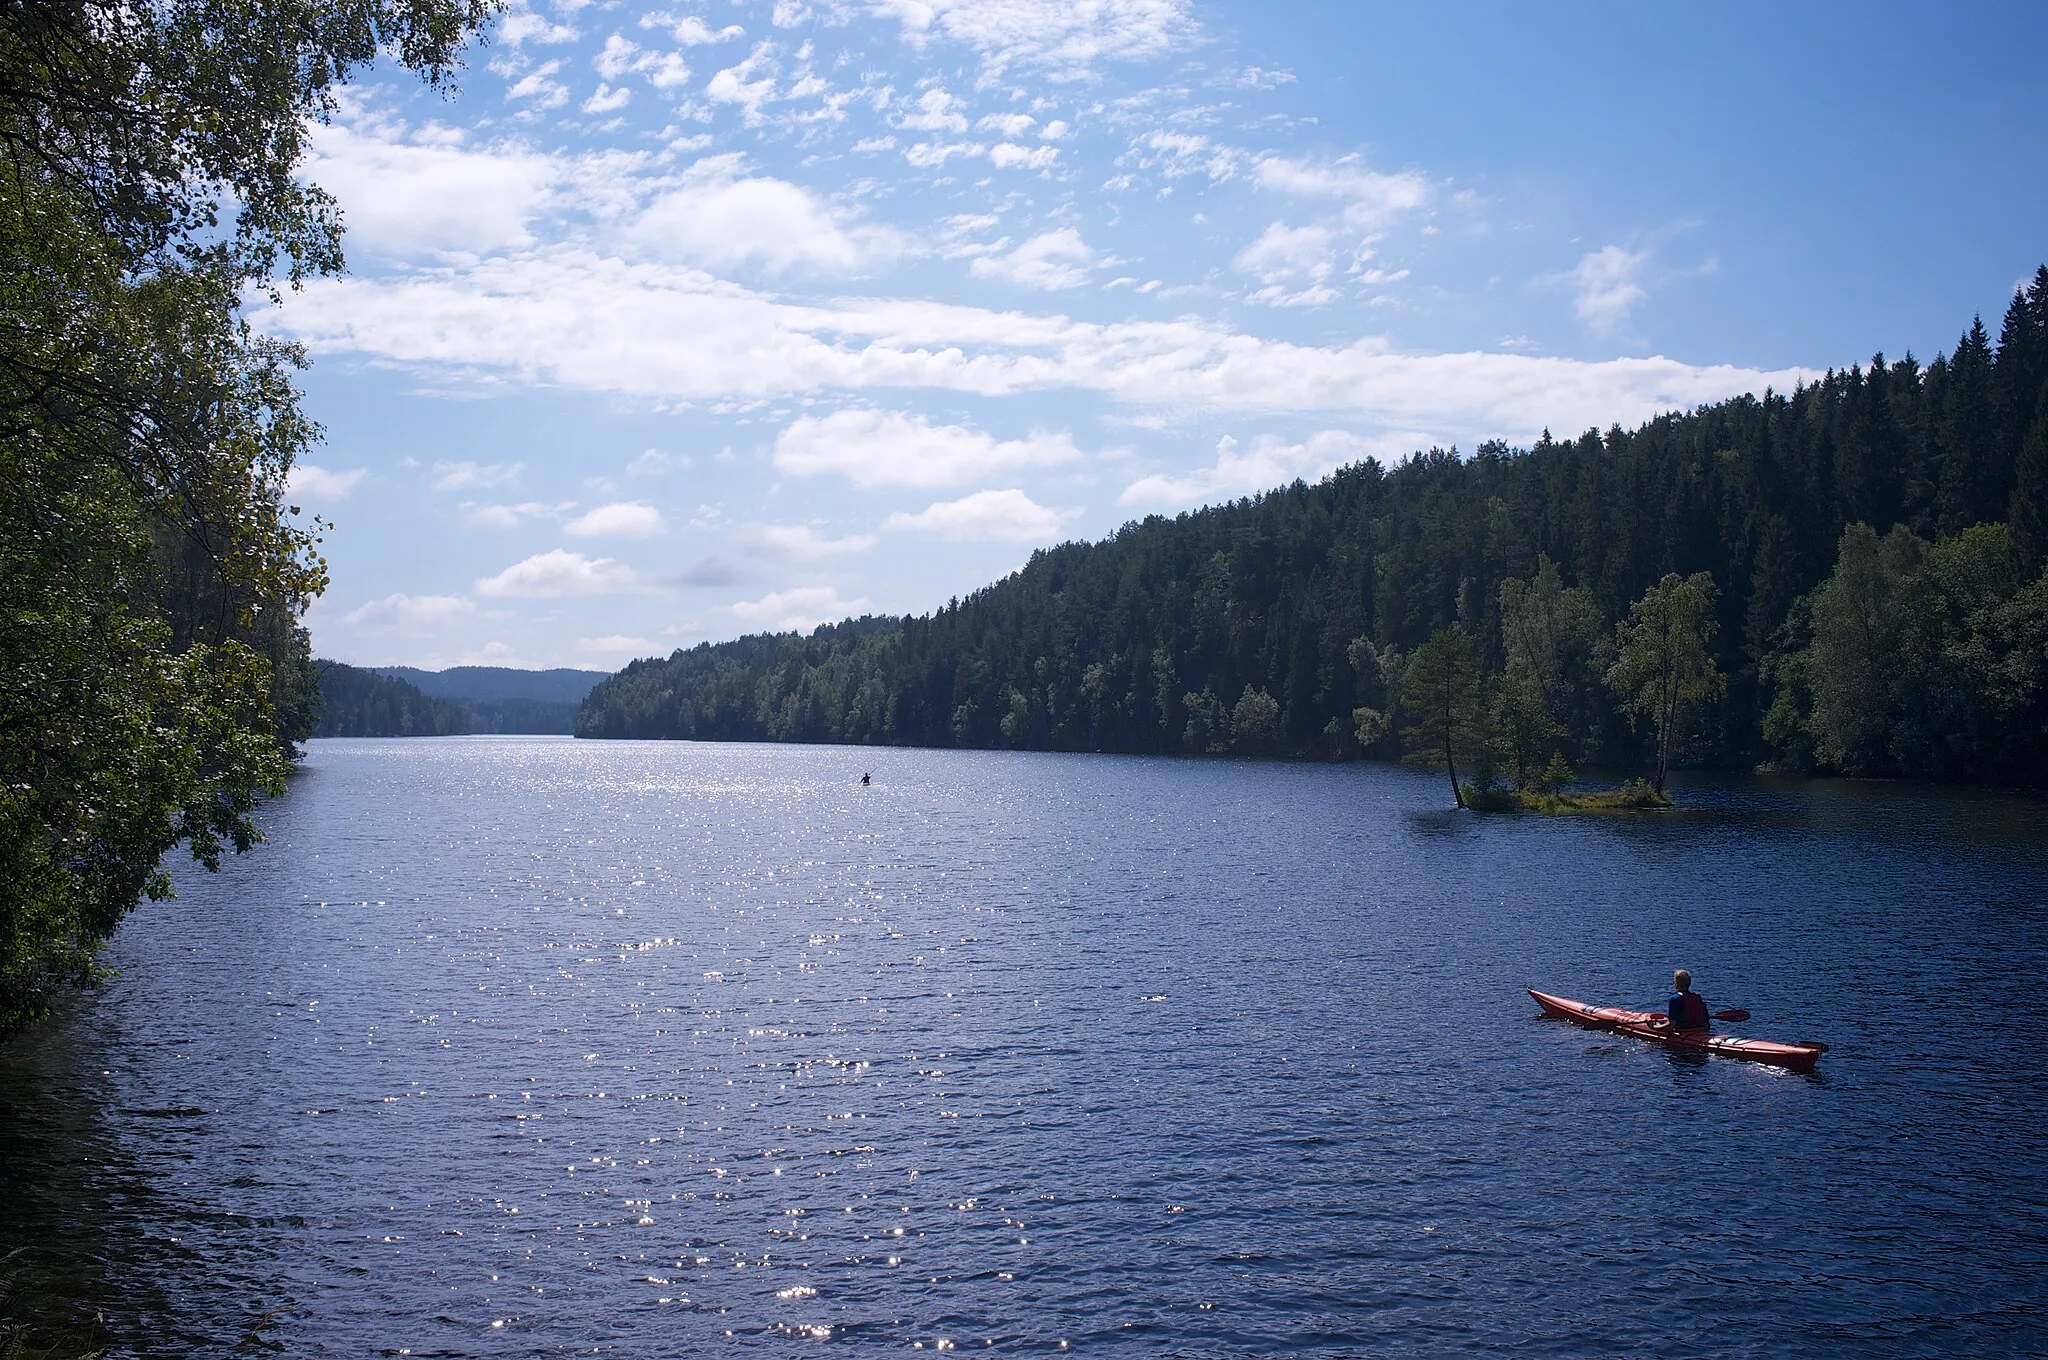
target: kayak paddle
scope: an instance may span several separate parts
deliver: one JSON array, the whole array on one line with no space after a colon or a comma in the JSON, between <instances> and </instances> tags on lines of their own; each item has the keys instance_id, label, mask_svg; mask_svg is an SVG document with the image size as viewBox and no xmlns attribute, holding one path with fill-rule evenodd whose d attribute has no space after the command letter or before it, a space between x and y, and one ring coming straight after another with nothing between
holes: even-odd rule
<instances>
[{"instance_id":1,"label":"kayak paddle","mask_svg":"<svg viewBox=\"0 0 2048 1360\"><path fill-rule=\"evenodd\" d=\"M1751 1019L1750 1012L1735 1007L1714 1012L1714 1018L1726 1022L1742 1022Z\"/></svg>"}]
</instances>

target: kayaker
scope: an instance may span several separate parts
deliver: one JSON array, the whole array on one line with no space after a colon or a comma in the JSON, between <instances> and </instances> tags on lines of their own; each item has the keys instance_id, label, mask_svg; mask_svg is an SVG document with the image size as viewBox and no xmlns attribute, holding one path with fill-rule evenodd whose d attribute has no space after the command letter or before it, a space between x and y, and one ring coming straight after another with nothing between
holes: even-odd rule
<instances>
[{"instance_id":1,"label":"kayaker","mask_svg":"<svg viewBox=\"0 0 2048 1360\"><path fill-rule=\"evenodd\" d=\"M1683 1031L1705 1031L1709 1029L1711 1016L1703 997L1691 990L1692 979L1689 970L1681 968L1674 973L1675 992L1668 1000L1666 1019L1671 1028Z\"/></svg>"}]
</instances>

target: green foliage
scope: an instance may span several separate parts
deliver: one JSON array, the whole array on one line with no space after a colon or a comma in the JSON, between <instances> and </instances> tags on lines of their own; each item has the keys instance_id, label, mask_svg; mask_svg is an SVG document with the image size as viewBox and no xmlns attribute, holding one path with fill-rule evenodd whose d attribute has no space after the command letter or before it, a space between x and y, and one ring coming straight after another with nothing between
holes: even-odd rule
<instances>
[{"instance_id":1,"label":"green foliage","mask_svg":"<svg viewBox=\"0 0 2048 1360\"><path fill-rule=\"evenodd\" d=\"M1457 805L1466 806L1466 796L1458 778L1458 765L1461 760L1469 767L1480 764L1483 774L1491 774L1486 763L1492 736L1482 691L1477 650L1471 637L1460 626L1452 625L1438 630L1410 656L1402 682L1401 703L1415 721L1402 732L1409 749L1408 762L1448 771ZM1479 782L1482 789L1492 782L1483 776Z\"/></svg>"},{"instance_id":2,"label":"green foliage","mask_svg":"<svg viewBox=\"0 0 2048 1360\"><path fill-rule=\"evenodd\" d=\"M1392 643L1378 648L1369 637L1358 637L1347 647L1347 658L1357 676L1358 695L1371 701L1353 709L1351 716L1352 730L1359 748L1368 753L1375 752L1396 728L1399 718L1399 696L1407 659Z\"/></svg>"},{"instance_id":3,"label":"green foliage","mask_svg":"<svg viewBox=\"0 0 2048 1360\"><path fill-rule=\"evenodd\" d=\"M1540 682L1532 666L1513 660L1495 688L1493 722L1500 753L1515 789L1527 789L1540 778L1543 767L1563 759L1556 742L1566 734L1566 729L1551 717Z\"/></svg>"},{"instance_id":4,"label":"green foliage","mask_svg":"<svg viewBox=\"0 0 2048 1360\"><path fill-rule=\"evenodd\" d=\"M1710 650L1717 627L1714 610L1718 592L1710 575L1700 572L1684 578L1672 572L1634 603L1616 635L1616 658L1606 676L1633 720L1650 719L1658 738L1653 789L1662 795L1682 708L1719 698L1726 684Z\"/></svg>"},{"instance_id":5,"label":"green foliage","mask_svg":"<svg viewBox=\"0 0 2048 1360\"><path fill-rule=\"evenodd\" d=\"M1270 755L1277 749L1281 736L1279 704L1264 690L1247 685L1238 703L1232 711L1230 725L1232 749L1243 755Z\"/></svg>"},{"instance_id":6,"label":"green foliage","mask_svg":"<svg viewBox=\"0 0 2048 1360\"><path fill-rule=\"evenodd\" d=\"M1467 807L1480 812L1534 812L1552 816L1580 814L1629 813L1663 811L1673 806L1669 797L1656 791L1646 782L1638 780L1613 788L1580 793L1567 793L1555 788L1468 788L1465 795Z\"/></svg>"},{"instance_id":7,"label":"green foliage","mask_svg":"<svg viewBox=\"0 0 2048 1360\"><path fill-rule=\"evenodd\" d=\"M433 0L174 0L139 6L94 0L0 7L0 751L0 1033L37 1017L54 986L91 980L95 952L138 899L169 891L161 855L182 840L209 868L256 836L248 816L261 793L281 790L292 743L310 732L317 689L298 616L325 583L317 520L304 524L282 498L292 464L318 433L301 412L292 376L301 356L252 332L238 316L244 289L267 286L279 262L291 279L339 266L338 225L325 198L295 179L306 118L328 110L335 84L386 45L436 79L477 10Z\"/></svg>"},{"instance_id":8,"label":"green foliage","mask_svg":"<svg viewBox=\"0 0 2048 1360\"><path fill-rule=\"evenodd\" d=\"M579 704L565 701L523 698L465 699L454 702L467 711L468 731L489 734L535 734L572 735Z\"/></svg>"},{"instance_id":9,"label":"green foliage","mask_svg":"<svg viewBox=\"0 0 2048 1360\"><path fill-rule=\"evenodd\" d=\"M458 735L471 731L471 715L464 706L427 695L407 681L331 661L317 661L321 699L318 728L313 735L320 737L403 737Z\"/></svg>"},{"instance_id":10,"label":"green foliage","mask_svg":"<svg viewBox=\"0 0 2048 1360\"><path fill-rule=\"evenodd\" d=\"M1931 545L1900 526L1881 537L1860 523L1844 531L1835 572L1811 597L1810 642L1784 660L1771 731L1789 749L1810 751L1813 764L1849 774L2016 780L2037 778L2048 735L2048 576L2025 582L2012 536L2004 525L1980 525Z\"/></svg>"},{"instance_id":11,"label":"green foliage","mask_svg":"<svg viewBox=\"0 0 2048 1360\"><path fill-rule=\"evenodd\" d=\"M1556 795L1569 786L1576 779L1576 772L1560 752L1553 752L1544 768L1535 778L1534 787L1537 792L1548 795Z\"/></svg>"},{"instance_id":12,"label":"green foliage","mask_svg":"<svg viewBox=\"0 0 2048 1360\"><path fill-rule=\"evenodd\" d=\"M1518 696L1530 724L1545 722L1557 729L1555 736L1569 741L1583 753L1597 753L1609 711L1604 675L1613 658L1608 623L1591 591L1584 586L1565 588L1557 564L1546 554L1539 554L1537 572L1527 581L1511 576L1499 583L1499 609L1505 674L1535 682L1540 719L1527 696Z\"/></svg>"}]
</instances>

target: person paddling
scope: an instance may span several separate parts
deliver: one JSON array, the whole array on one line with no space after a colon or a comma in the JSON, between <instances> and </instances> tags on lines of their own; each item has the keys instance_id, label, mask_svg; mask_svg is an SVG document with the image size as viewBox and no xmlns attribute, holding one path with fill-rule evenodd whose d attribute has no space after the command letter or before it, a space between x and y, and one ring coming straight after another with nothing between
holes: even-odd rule
<instances>
[{"instance_id":1,"label":"person paddling","mask_svg":"<svg viewBox=\"0 0 2048 1360\"><path fill-rule=\"evenodd\" d=\"M1668 999L1666 1021L1672 1028L1682 1031L1706 1031L1710 1026L1711 1015L1703 997L1691 990L1692 979L1689 970L1681 968L1674 973L1675 993Z\"/></svg>"},{"instance_id":2,"label":"person paddling","mask_svg":"<svg viewBox=\"0 0 2048 1360\"><path fill-rule=\"evenodd\" d=\"M860 782L863 787L871 786L871 777L869 773L864 773L861 778Z\"/></svg>"}]
</instances>

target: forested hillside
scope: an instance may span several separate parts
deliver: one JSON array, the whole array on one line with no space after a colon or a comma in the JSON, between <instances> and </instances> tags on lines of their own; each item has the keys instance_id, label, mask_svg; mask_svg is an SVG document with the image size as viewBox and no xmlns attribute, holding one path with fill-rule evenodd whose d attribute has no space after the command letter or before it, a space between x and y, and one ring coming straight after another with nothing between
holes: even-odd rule
<instances>
[{"instance_id":1,"label":"forested hillside","mask_svg":"<svg viewBox=\"0 0 2048 1360\"><path fill-rule=\"evenodd\" d=\"M923 618L862 618L801 635L754 636L634 663L592 692L577 719L578 735L1344 757L1398 755L1419 717L1399 683L1413 651L1441 633L1466 638L1475 675L1457 743L1489 767L1525 769L1549 754L1616 767L1650 762L1668 717L1676 763L2031 780L2048 745L2048 266L2012 299L1996 344L1978 322L1933 363L1875 358L1790 393L1767 393L1525 449L1429 450L1388 470L1371 461L1222 507L1130 524L1106 541L1044 549L1016 574ZM1705 669L1653 717L1618 647L1681 595L1700 604L1693 626Z\"/></svg>"},{"instance_id":2,"label":"forested hillside","mask_svg":"<svg viewBox=\"0 0 2048 1360\"><path fill-rule=\"evenodd\" d=\"M471 714L458 703L430 696L405 680L327 660L317 662L321 700L316 737L404 737L457 735L471 732Z\"/></svg>"},{"instance_id":3,"label":"forested hillside","mask_svg":"<svg viewBox=\"0 0 2048 1360\"><path fill-rule=\"evenodd\" d=\"M468 711L469 731L490 734L572 734L578 708L591 689L606 677L606 673L566 668L537 671L502 667L460 666L434 672L403 666L374 667L376 673L405 680L429 695L458 703Z\"/></svg>"},{"instance_id":4,"label":"forested hillside","mask_svg":"<svg viewBox=\"0 0 2048 1360\"><path fill-rule=\"evenodd\" d=\"M567 669L528 671L497 667L456 667L436 672L401 666L360 668L325 660L317 662L322 705L316 737L399 737L468 734L570 735L581 700L605 674Z\"/></svg>"},{"instance_id":5,"label":"forested hillside","mask_svg":"<svg viewBox=\"0 0 2048 1360\"><path fill-rule=\"evenodd\" d=\"M607 672L567 668L528 670L508 667L471 665L433 671L407 666L381 666L369 668L380 674L397 677L433 696L470 702L512 700L567 703L573 707L579 705L596 684L609 677Z\"/></svg>"}]
</instances>

